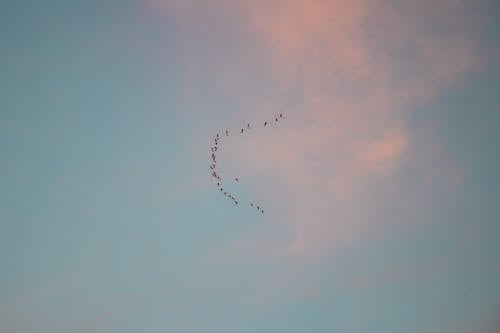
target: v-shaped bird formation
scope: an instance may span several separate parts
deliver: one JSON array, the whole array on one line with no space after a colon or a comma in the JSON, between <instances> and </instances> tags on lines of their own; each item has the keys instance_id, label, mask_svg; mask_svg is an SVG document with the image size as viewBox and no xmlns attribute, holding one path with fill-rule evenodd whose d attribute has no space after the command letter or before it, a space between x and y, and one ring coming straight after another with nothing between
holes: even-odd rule
<instances>
[{"instance_id":1,"label":"v-shaped bird formation","mask_svg":"<svg viewBox=\"0 0 500 333\"><path fill-rule=\"evenodd\" d=\"M210 168L211 176L214 180L216 184L217 190L226 197L233 201L236 206L240 203L239 199L232 194L225 190L223 184L224 179L217 171L217 152L220 148L222 141L223 136L224 140L228 140L230 136L230 132L229 129L225 129L221 134L217 133L216 134L213 141L213 144L210 148ZM232 130L231 133L238 133L235 135L243 135L251 131L254 125L248 123L243 127L234 132ZM264 214L264 210L262 206L253 202L249 202L249 206L256 209L262 214ZM273 119L275 124L279 123L279 122L285 118L281 112L280 114ZM269 127L274 122L265 120L262 124L263 127ZM235 182L239 182L240 178L236 177L232 180Z\"/></svg>"}]
</instances>

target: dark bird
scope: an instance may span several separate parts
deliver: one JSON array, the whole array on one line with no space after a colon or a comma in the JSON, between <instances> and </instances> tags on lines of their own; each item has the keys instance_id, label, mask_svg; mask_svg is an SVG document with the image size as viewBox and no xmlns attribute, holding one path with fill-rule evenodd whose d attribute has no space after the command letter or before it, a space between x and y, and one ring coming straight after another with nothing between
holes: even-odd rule
<instances>
[{"instance_id":1,"label":"dark bird","mask_svg":"<svg viewBox=\"0 0 500 333\"><path fill-rule=\"evenodd\" d=\"M227 192L224 192L224 195L227 196Z\"/></svg>"},{"instance_id":2,"label":"dark bird","mask_svg":"<svg viewBox=\"0 0 500 333\"><path fill-rule=\"evenodd\" d=\"M227 130L225 130L226 137L227 136L228 136L229 131Z\"/></svg>"},{"instance_id":3,"label":"dark bird","mask_svg":"<svg viewBox=\"0 0 500 333\"><path fill-rule=\"evenodd\" d=\"M278 120L278 118L275 118L276 123Z\"/></svg>"},{"instance_id":4,"label":"dark bird","mask_svg":"<svg viewBox=\"0 0 500 333\"><path fill-rule=\"evenodd\" d=\"M240 180L237 178L233 179L237 182Z\"/></svg>"},{"instance_id":5,"label":"dark bird","mask_svg":"<svg viewBox=\"0 0 500 333\"><path fill-rule=\"evenodd\" d=\"M258 206L255 207L259 210L260 210L260 207Z\"/></svg>"},{"instance_id":6,"label":"dark bird","mask_svg":"<svg viewBox=\"0 0 500 333\"><path fill-rule=\"evenodd\" d=\"M223 190L223 188L220 188L221 193Z\"/></svg>"},{"instance_id":7,"label":"dark bird","mask_svg":"<svg viewBox=\"0 0 500 333\"><path fill-rule=\"evenodd\" d=\"M247 128L249 129L250 128L250 124L248 122L247 124Z\"/></svg>"},{"instance_id":8,"label":"dark bird","mask_svg":"<svg viewBox=\"0 0 500 333\"><path fill-rule=\"evenodd\" d=\"M249 204L253 207L255 205L252 203Z\"/></svg>"},{"instance_id":9,"label":"dark bird","mask_svg":"<svg viewBox=\"0 0 500 333\"><path fill-rule=\"evenodd\" d=\"M238 201L235 201L236 206L238 203Z\"/></svg>"},{"instance_id":10,"label":"dark bird","mask_svg":"<svg viewBox=\"0 0 500 333\"><path fill-rule=\"evenodd\" d=\"M244 129L242 127L241 132L242 134L244 130Z\"/></svg>"},{"instance_id":11,"label":"dark bird","mask_svg":"<svg viewBox=\"0 0 500 333\"><path fill-rule=\"evenodd\" d=\"M280 112L279 117L282 118L282 113L281 114Z\"/></svg>"},{"instance_id":12,"label":"dark bird","mask_svg":"<svg viewBox=\"0 0 500 333\"><path fill-rule=\"evenodd\" d=\"M267 120L264 124L264 126L267 126Z\"/></svg>"},{"instance_id":13,"label":"dark bird","mask_svg":"<svg viewBox=\"0 0 500 333\"><path fill-rule=\"evenodd\" d=\"M261 210L262 215L264 212L264 210Z\"/></svg>"}]
</instances>

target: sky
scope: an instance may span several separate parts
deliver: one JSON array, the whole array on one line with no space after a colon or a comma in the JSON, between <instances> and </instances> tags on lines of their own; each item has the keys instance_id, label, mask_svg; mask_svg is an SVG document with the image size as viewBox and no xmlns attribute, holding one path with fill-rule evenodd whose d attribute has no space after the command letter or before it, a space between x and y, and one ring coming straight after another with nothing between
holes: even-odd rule
<instances>
[{"instance_id":1,"label":"sky","mask_svg":"<svg viewBox=\"0 0 500 333\"><path fill-rule=\"evenodd\" d=\"M138 0L34 1L1 1L0 15L0 333L119 332L199 332L492 333L500 331L500 175L500 42L499 2L491 0L350 0ZM234 205L218 191L209 173L209 150L214 136L227 128L232 135L223 138L216 166L241 204ZM286 119L263 128L262 124L281 113ZM260 214L247 203L259 201L266 213ZM249 122L253 128L239 136L236 131Z\"/></svg>"}]
</instances>

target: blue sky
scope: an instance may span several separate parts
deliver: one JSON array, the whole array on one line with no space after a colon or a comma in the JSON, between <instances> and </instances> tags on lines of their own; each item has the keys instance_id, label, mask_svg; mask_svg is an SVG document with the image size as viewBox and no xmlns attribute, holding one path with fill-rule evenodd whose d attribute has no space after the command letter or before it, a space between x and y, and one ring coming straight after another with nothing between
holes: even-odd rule
<instances>
[{"instance_id":1,"label":"blue sky","mask_svg":"<svg viewBox=\"0 0 500 333\"><path fill-rule=\"evenodd\" d=\"M497 332L500 306L500 273L499 143L500 119L497 4L491 1L473 3L447 1L399 2L362 0L347 4L340 1L198 1L194 0L92 1L7 2L0 4L0 89L0 331L5 332L345 332ZM226 185L242 199L237 207L221 195L210 178L208 153L214 134L230 127L232 136L224 140L218 163L224 176L241 178L240 183ZM262 123L280 113L287 119L264 130ZM249 121L253 129L241 137L234 132ZM259 214L247 204L260 201L267 213Z\"/></svg>"}]
</instances>

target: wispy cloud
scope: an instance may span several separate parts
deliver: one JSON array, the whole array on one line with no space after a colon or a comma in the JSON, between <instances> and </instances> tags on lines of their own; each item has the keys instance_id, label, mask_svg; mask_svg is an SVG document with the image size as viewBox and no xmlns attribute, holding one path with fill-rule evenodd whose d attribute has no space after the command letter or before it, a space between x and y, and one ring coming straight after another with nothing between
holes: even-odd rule
<instances>
[{"instance_id":1,"label":"wispy cloud","mask_svg":"<svg viewBox=\"0 0 500 333\"><path fill-rule=\"evenodd\" d=\"M356 203L360 193L396 170L407 156L412 139L408 120L413 112L464 78L466 74L482 65L476 37L481 26L470 10L471 3L464 1L394 1L386 0L326 1L322 0L262 1L182 1L156 0L157 8L165 8L176 21L180 33L187 41L207 37L203 59L197 54L187 54L189 93L196 96L208 89L234 97L232 104L242 110L238 117L261 121L281 112L288 117L276 131L261 132L243 143L238 150L230 151L238 160L240 171L252 179L252 189L266 201L285 209L272 218L289 237L287 241L263 245L257 242L254 250L270 249L267 255L283 255L300 256L326 253L333 243L343 243L365 237L384 223L373 223L365 213L347 211L351 209L364 210ZM241 243L248 249L252 247L251 237ZM272 194L268 187L270 177L274 179Z\"/></svg>"}]
</instances>

